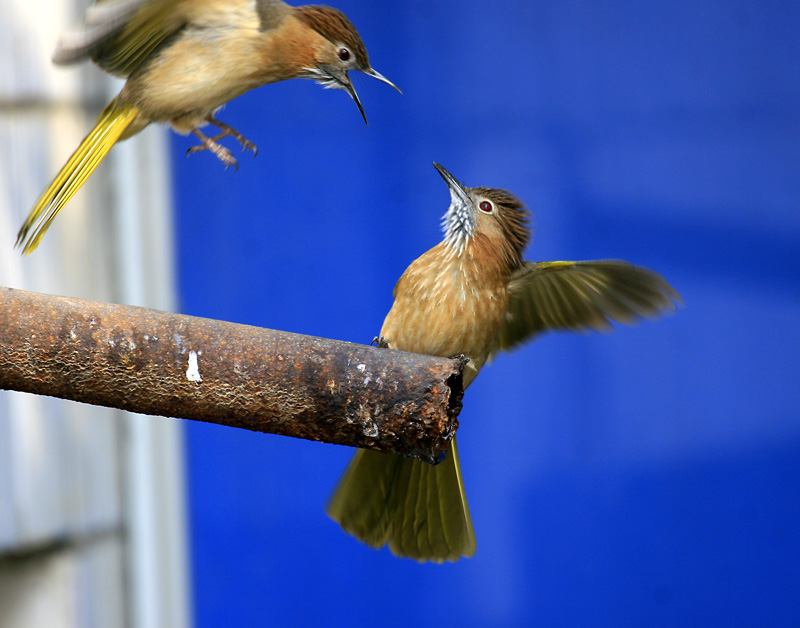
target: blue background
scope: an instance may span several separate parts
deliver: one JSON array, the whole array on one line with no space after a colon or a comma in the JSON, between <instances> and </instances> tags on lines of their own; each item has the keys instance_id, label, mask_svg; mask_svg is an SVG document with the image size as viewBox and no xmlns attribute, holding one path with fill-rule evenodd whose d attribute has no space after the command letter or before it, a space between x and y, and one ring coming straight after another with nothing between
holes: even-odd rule
<instances>
[{"instance_id":1,"label":"blue background","mask_svg":"<svg viewBox=\"0 0 800 628\"><path fill-rule=\"evenodd\" d=\"M659 271L681 292L687 304L676 316L603 335L550 335L489 365L466 395L459 436L463 472L478 540L476 557L443 566L417 564L363 547L326 518L323 506L352 452L344 448L199 424L188 429L192 550L196 625L200 627L282 625L410 626L795 626L800 616L800 211L800 3L729 1L455 2L336 0L360 30L374 66L405 90L402 96L371 78L354 77L371 125L366 128L348 96L299 80L268 86L236 99L218 116L258 145L258 157L242 154L239 172L227 171L209 154L184 156L193 139L174 137L181 300L186 313L367 344L380 328L396 280L413 259L438 242L449 193L430 162L439 161L467 184L508 188L534 211L535 237L526 257L533 260L623 258Z\"/></svg>"}]
</instances>

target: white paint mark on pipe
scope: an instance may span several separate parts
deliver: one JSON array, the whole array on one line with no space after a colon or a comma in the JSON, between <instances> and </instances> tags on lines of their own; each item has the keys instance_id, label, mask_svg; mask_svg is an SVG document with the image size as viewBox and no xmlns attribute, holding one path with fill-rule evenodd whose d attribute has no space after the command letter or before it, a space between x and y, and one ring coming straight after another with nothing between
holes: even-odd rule
<instances>
[{"instance_id":1,"label":"white paint mark on pipe","mask_svg":"<svg viewBox=\"0 0 800 628\"><path fill-rule=\"evenodd\" d=\"M194 351L190 351L188 361L188 367L186 371L186 376L189 381L194 382L202 382L202 376L200 375L198 361L198 353Z\"/></svg>"}]
</instances>

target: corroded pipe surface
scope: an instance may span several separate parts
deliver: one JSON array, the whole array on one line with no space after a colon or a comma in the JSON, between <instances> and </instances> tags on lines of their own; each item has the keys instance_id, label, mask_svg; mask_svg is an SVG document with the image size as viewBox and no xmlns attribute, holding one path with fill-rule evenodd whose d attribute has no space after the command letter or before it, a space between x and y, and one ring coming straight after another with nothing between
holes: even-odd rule
<instances>
[{"instance_id":1,"label":"corroded pipe surface","mask_svg":"<svg viewBox=\"0 0 800 628\"><path fill-rule=\"evenodd\" d=\"M461 406L463 361L439 358L134 307L93 302L0 288L0 389L17 390L150 414L204 421L253 430L413 456L432 464L441 459L455 430Z\"/></svg>"}]
</instances>

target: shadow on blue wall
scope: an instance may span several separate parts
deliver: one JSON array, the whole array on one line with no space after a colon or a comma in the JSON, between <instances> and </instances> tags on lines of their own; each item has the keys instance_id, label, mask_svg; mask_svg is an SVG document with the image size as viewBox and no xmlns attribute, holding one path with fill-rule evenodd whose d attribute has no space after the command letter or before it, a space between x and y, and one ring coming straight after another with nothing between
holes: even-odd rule
<instances>
[{"instance_id":1,"label":"shadow on blue wall","mask_svg":"<svg viewBox=\"0 0 800 628\"><path fill-rule=\"evenodd\" d=\"M242 155L239 172L225 171L209 154L184 157L191 139L174 139L182 304L186 313L364 343L376 334L391 303L393 284L411 260L440 240L439 223L450 197L430 162L439 161L467 184L509 188L533 209L535 229L529 260L621 257L661 272L682 294L687 305L673 317L604 335L551 335L486 367L466 396L459 437L464 476L478 538L476 557L448 566L422 566L361 546L325 517L323 506L351 452L343 448L203 425L188 429L196 625L501 626L791 626L800 614L800 507L797 488L800 483L800 210L800 4L678 1L665 6L635 2L542 3L374 2L336 1L360 29L375 67L404 89L403 96L369 78L355 79L371 125L366 128L349 97L300 80L266 87L232 102L220 116L259 146L257 159Z\"/></svg>"}]
</instances>

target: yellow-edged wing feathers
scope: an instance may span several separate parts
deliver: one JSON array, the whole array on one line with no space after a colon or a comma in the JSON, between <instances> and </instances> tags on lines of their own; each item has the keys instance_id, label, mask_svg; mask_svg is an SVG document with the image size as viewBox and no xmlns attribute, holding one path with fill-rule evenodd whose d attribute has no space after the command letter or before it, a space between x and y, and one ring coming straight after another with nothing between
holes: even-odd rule
<instances>
[{"instance_id":1,"label":"yellow-edged wing feathers","mask_svg":"<svg viewBox=\"0 0 800 628\"><path fill-rule=\"evenodd\" d=\"M509 283L509 307L494 347L495 351L509 349L536 334L549 330L589 330L606 331L611 328L610 320L629 325L639 318L653 318L674 308L682 299L662 276L648 269L619 260L598 260L577 262L527 262L511 276Z\"/></svg>"}]
</instances>

